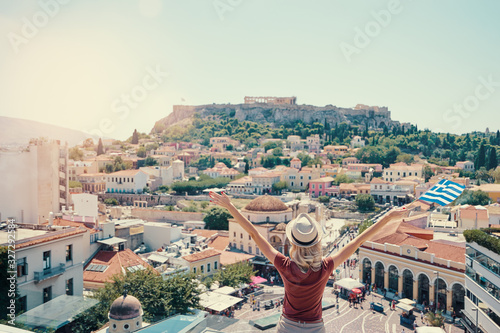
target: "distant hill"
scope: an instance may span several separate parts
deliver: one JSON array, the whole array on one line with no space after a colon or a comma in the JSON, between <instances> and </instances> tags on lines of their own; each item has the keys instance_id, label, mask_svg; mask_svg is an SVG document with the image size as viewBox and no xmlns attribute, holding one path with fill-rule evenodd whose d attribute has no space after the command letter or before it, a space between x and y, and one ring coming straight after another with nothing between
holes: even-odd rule
<instances>
[{"instance_id":1,"label":"distant hill","mask_svg":"<svg viewBox=\"0 0 500 333\"><path fill-rule=\"evenodd\" d=\"M70 147L80 143L90 136L81 131L66 128L30 120L0 116L0 145L17 145L28 144L31 138L45 137L49 139L61 140L62 143L67 142Z\"/></svg>"}]
</instances>

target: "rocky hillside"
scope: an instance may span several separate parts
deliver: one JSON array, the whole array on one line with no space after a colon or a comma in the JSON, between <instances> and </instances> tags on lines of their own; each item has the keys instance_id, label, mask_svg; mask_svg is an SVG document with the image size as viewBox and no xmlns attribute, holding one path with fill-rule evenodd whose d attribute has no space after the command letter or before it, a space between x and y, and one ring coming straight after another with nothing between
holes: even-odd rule
<instances>
[{"instance_id":1,"label":"rocky hillside","mask_svg":"<svg viewBox=\"0 0 500 333\"><path fill-rule=\"evenodd\" d=\"M152 131L158 133L184 119L191 118L196 114L203 118L218 117L222 115L229 117L234 117L241 121L245 120L262 123L266 122L276 127L289 124L300 120L307 124L316 122L325 123L329 123L332 127L340 123L346 123L356 125L367 125L373 129L399 125L399 122L392 120L390 112L384 107L374 110L343 108L330 105L319 107L310 105L266 104L263 103L259 104L217 104L193 106L178 105L173 107L173 112L166 117L156 122Z\"/></svg>"}]
</instances>

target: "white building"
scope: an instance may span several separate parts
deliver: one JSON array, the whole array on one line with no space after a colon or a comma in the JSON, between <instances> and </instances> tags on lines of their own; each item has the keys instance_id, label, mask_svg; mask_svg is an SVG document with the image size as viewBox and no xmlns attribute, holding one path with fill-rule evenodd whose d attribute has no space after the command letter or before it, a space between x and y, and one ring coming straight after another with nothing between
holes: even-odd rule
<instances>
[{"instance_id":1,"label":"white building","mask_svg":"<svg viewBox=\"0 0 500 333\"><path fill-rule=\"evenodd\" d=\"M466 242L466 264L465 285L466 291L464 315L462 321L469 331L473 332L475 327L479 322L479 332L500 332L500 254L489 249L475 242ZM494 238L494 236L484 234L488 238ZM494 240L498 241L498 237Z\"/></svg>"},{"instance_id":2,"label":"white building","mask_svg":"<svg viewBox=\"0 0 500 333\"><path fill-rule=\"evenodd\" d=\"M365 146L365 140L364 140L359 136L354 136L351 141L350 146L352 148L361 148Z\"/></svg>"},{"instance_id":3,"label":"white building","mask_svg":"<svg viewBox=\"0 0 500 333\"><path fill-rule=\"evenodd\" d=\"M68 162L67 145L61 145L59 141L52 141L34 140L24 150L5 151L0 152L0 194L0 219L13 218L18 222L36 224L42 223L48 218L49 212L59 213L62 207L68 205L68 179L67 168Z\"/></svg>"},{"instance_id":4,"label":"white building","mask_svg":"<svg viewBox=\"0 0 500 333\"><path fill-rule=\"evenodd\" d=\"M123 170L109 174L108 175L106 181L106 192L111 193L127 193L138 194L142 193L143 189L147 185L148 177L146 173L140 170Z\"/></svg>"},{"instance_id":5,"label":"white building","mask_svg":"<svg viewBox=\"0 0 500 333\"><path fill-rule=\"evenodd\" d=\"M456 163L456 167L464 171L473 172L475 171L475 167L473 162L469 161L460 161Z\"/></svg>"},{"instance_id":6,"label":"white building","mask_svg":"<svg viewBox=\"0 0 500 333\"><path fill-rule=\"evenodd\" d=\"M140 170L146 173L151 178L161 178L161 185L165 185L170 186L173 182L178 181L183 181L185 172L184 167L184 162L180 160L176 160L171 163L171 165L167 167L161 166L155 166L141 167Z\"/></svg>"},{"instance_id":7,"label":"white building","mask_svg":"<svg viewBox=\"0 0 500 333\"><path fill-rule=\"evenodd\" d=\"M308 149L309 153L313 152L318 153L320 150L320 138L318 134L314 134L316 135L313 135L306 137L306 142Z\"/></svg>"},{"instance_id":8,"label":"white building","mask_svg":"<svg viewBox=\"0 0 500 333\"><path fill-rule=\"evenodd\" d=\"M20 227L16 229L16 235L17 285L20 297L21 309L27 311L63 294L82 296L83 292L83 264L89 251L89 233L83 228L67 228L59 231L39 230L25 229ZM0 244L6 244L8 235L3 229L0 233Z\"/></svg>"},{"instance_id":9,"label":"white building","mask_svg":"<svg viewBox=\"0 0 500 333\"><path fill-rule=\"evenodd\" d=\"M84 193L78 194L72 194L72 200L74 204L74 211L77 215L82 216L86 216L93 217L97 219L98 215L98 196L96 195Z\"/></svg>"},{"instance_id":10,"label":"white building","mask_svg":"<svg viewBox=\"0 0 500 333\"><path fill-rule=\"evenodd\" d=\"M169 223L153 222L145 222L144 225L144 232L143 239L144 243L149 249L153 251L158 249L162 247L168 247L171 243L179 241L182 238L181 233L181 228L178 227Z\"/></svg>"},{"instance_id":11,"label":"white building","mask_svg":"<svg viewBox=\"0 0 500 333\"><path fill-rule=\"evenodd\" d=\"M423 178L423 170L424 164L416 164L408 165L403 162L391 164L389 168L385 169L383 173L383 180L393 182L406 177L414 177Z\"/></svg>"}]
</instances>

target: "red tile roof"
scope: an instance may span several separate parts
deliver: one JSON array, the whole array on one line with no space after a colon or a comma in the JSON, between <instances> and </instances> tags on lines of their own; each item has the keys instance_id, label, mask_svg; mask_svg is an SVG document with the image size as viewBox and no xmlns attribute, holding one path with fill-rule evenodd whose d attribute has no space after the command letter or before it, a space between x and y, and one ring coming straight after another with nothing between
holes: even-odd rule
<instances>
[{"instance_id":1,"label":"red tile roof","mask_svg":"<svg viewBox=\"0 0 500 333\"><path fill-rule=\"evenodd\" d=\"M244 261L247 261L255 257L254 255L246 254L247 253L242 253L227 251L222 251L220 254L220 261L222 266L228 265Z\"/></svg>"},{"instance_id":2,"label":"red tile roof","mask_svg":"<svg viewBox=\"0 0 500 333\"><path fill-rule=\"evenodd\" d=\"M229 237L225 236L218 236L208 244L211 248L212 247L217 250L222 251L223 251L228 247L229 243Z\"/></svg>"},{"instance_id":3,"label":"red tile roof","mask_svg":"<svg viewBox=\"0 0 500 333\"><path fill-rule=\"evenodd\" d=\"M88 264L83 271L83 280L87 282L93 282L102 283L110 281L112 276L116 274L122 274L126 272L126 268L132 266L141 265L147 269L154 269L130 249L126 249L122 251L99 251ZM91 264L109 266L102 272L90 271L84 270Z\"/></svg>"},{"instance_id":4,"label":"red tile roof","mask_svg":"<svg viewBox=\"0 0 500 333\"><path fill-rule=\"evenodd\" d=\"M204 237L209 238L213 236L219 232L216 230L197 229L195 229L191 231L193 232L192 233L197 235L200 236Z\"/></svg>"},{"instance_id":5,"label":"red tile roof","mask_svg":"<svg viewBox=\"0 0 500 333\"><path fill-rule=\"evenodd\" d=\"M206 249L206 250L188 255L181 257L185 260L189 262L195 262L197 261L206 259L211 257L220 255L220 251L218 251L214 249Z\"/></svg>"}]
</instances>

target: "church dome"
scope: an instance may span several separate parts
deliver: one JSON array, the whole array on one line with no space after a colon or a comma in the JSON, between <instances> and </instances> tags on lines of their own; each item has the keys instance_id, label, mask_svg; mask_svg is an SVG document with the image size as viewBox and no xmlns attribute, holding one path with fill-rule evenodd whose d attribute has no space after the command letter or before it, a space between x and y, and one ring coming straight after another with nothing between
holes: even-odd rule
<instances>
[{"instance_id":1,"label":"church dome","mask_svg":"<svg viewBox=\"0 0 500 333\"><path fill-rule=\"evenodd\" d=\"M117 320L123 320L130 319L142 316L142 309L141 304L138 299L134 297L129 295L124 295L126 296L121 296L115 300L112 304L110 308L109 314L109 318Z\"/></svg>"},{"instance_id":2,"label":"church dome","mask_svg":"<svg viewBox=\"0 0 500 333\"><path fill-rule=\"evenodd\" d=\"M282 201L272 196L269 196L266 194L255 199L248 203L244 209L248 211L263 212L282 212L291 209L282 202Z\"/></svg>"}]
</instances>

